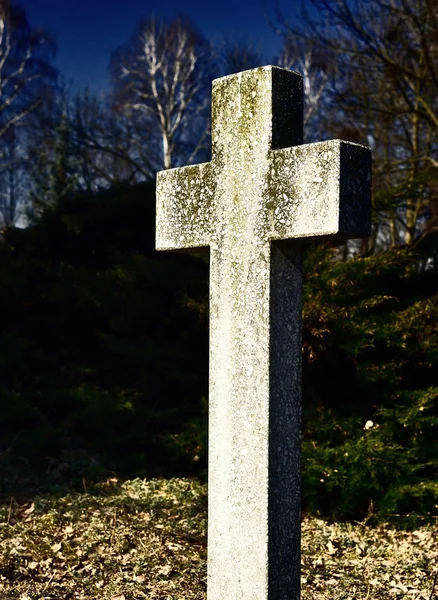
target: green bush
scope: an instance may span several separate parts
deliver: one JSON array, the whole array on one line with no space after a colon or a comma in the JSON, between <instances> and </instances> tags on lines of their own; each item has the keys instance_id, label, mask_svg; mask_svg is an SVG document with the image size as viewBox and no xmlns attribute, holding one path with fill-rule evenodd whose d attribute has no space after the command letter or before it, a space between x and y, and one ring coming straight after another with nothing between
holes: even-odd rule
<instances>
[{"instance_id":1,"label":"green bush","mask_svg":"<svg viewBox=\"0 0 438 600\"><path fill-rule=\"evenodd\" d=\"M308 252L307 259L304 311L304 386L303 501L305 509L338 518L362 518L379 514L379 519L401 514L399 521L428 520L438 515L438 487L435 481L438 465L438 302L438 272L431 261L425 269L423 257L406 248L398 248L382 254L343 263L332 260L334 251L320 246Z\"/></svg>"},{"instance_id":2,"label":"green bush","mask_svg":"<svg viewBox=\"0 0 438 600\"><path fill-rule=\"evenodd\" d=\"M62 477L91 476L111 470L127 475L185 473L199 467L193 461L199 454L198 444L187 440L200 411L201 399L207 395L207 362L208 358L207 317L191 307L207 295L208 273L205 261L185 255L158 253L154 251L155 191L151 183L132 188L122 185L97 194L83 194L61 200L53 209L47 210L36 224L25 230L9 229L0 248L0 312L2 319L0 338L0 437L4 456L3 467L13 471L26 467L28 472Z\"/></svg>"},{"instance_id":3,"label":"green bush","mask_svg":"<svg viewBox=\"0 0 438 600\"><path fill-rule=\"evenodd\" d=\"M155 207L153 184L130 187L122 184L97 194L82 194L62 199L27 230L7 229L0 251L0 457L3 489L14 475L64 480L83 477L96 479L112 471L122 476L205 474L207 450L208 347L208 267L206 259L180 254L157 253L154 249ZM410 524L436 518L438 511L437 467L438 447L438 288L436 246L430 237L428 243L344 262L335 260L335 249L323 244L306 251L303 326L303 510L339 519L394 518Z\"/></svg>"}]
</instances>

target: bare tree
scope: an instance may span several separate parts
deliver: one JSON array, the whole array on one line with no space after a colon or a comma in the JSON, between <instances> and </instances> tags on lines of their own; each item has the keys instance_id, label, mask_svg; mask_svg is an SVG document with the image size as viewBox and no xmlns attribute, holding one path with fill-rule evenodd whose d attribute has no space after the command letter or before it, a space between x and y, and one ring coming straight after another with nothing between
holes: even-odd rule
<instances>
[{"instance_id":1,"label":"bare tree","mask_svg":"<svg viewBox=\"0 0 438 600\"><path fill-rule=\"evenodd\" d=\"M375 160L374 175L376 225L371 246L385 247L401 243L409 243L427 227L427 221L432 217L435 198L434 185L438 163L438 0L367 0L306 0L307 9L304 14L308 25L305 29L295 27L282 20L281 25L285 33L303 38L322 52L331 52L336 58L336 76L333 81L333 105L330 115L330 129L338 135L373 146Z\"/></svg>"},{"instance_id":2,"label":"bare tree","mask_svg":"<svg viewBox=\"0 0 438 600\"><path fill-rule=\"evenodd\" d=\"M55 49L53 42L44 31L31 30L23 10L11 4L10 0L0 0L0 172L3 190L0 211L3 223L11 226L20 216L22 205L24 201L23 186L19 181L18 166L22 164L25 153L26 140L34 117L50 97L53 86L56 80L56 70L49 64Z\"/></svg>"},{"instance_id":3,"label":"bare tree","mask_svg":"<svg viewBox=\"0 0 438 600\"><path fill-rule=\"evenodd\" d=\"M19 141L19 137L16 132L16 126L11 126L2 139L2 149L4 160L2 169L0 172L0 223L2 227L8 227L18 223L24 225L26 221L25 208L26 210L26 188L25 156Z\"/></svg>"},{"instance_id":4,"label":"bare tree","mask_svg":"<svg viewBox=\"0 0 438 600\"><path fill-rule=\"evenodd\" d=\"M262 52L250 42L244 39L225 39L219 47L218 53L219 57L219 63L222 63L222 75L227 75L262 66L266 63Z\"/></svg>"},{"instance_id":5,"label":"bare tree","mask_svg":"<svg viewBox=\"0 0 438 600\"><path fill-rule=\"evenodd\" d=\"M144 169L144 162L136 158L135 136L131 135L129 119L119 120L120 115L114 114L112 102L107 100L106 95L95 96L87 89L72 96L69 86L63 86L58 92L50 107L40 119L40 127L33 130L28 142L28 150L29 160L27 166L34 217L38 216L46 207L54 204L62 197L72 193L83 191L96 191L122 181L132 183L150 178L152 171Z\"/></svg>"},{"instance_id":6,"label":"bare tree","mask_svg":"<svg viewBox=\"0 0 438 600\"><path fill-rule=\"evenodd\" d=\"M209 45L188 21L180 19L167 23L151 18L142 22L137 32L127 44L114 53L110 67L113 79L115 104L120 113L129 118L136 131L138 158L152 174L160 168L169 168L183 162L190 163L197 159L205 148L208 131L208 95L206 91L209 79L208 69L210 49Z\"/></svg>"},{"instance_id":7,"label":"bare tree","mask_svg":"<svg viewBox=\"0 0 438 600\"><path fill-rule=\"evenodd\" d=\"M290 32L286 32L283 36L283 44L280 54L275 62L281 67L299 72L303 77L303 86L305 107L303 121L305 134L307 141L313 141L321 138L321 116L325 110L324 104L326 104L330 96L331 84L336 71L332 53L323 52L316 46L294 35Z\"/></svg>"},{"instance_id":8,"label":"bare tree","mask_svg":"<svg viewBox=\"0 0 438 600\"><path fill-rule=\"evenodd\" d=\"M82 163L83 179L88 182L90 188L106 186L122 181L136 182L153 177L155 168L151 162L146 144L137 139L139 132L135 131L135 125L129 118L120 118L120 113L112 101L104 97L97 98L85 90L83 94L78 94L72 104L70 115L70 123L75 142L83 159Z\"/></svg>"}]
</instances>

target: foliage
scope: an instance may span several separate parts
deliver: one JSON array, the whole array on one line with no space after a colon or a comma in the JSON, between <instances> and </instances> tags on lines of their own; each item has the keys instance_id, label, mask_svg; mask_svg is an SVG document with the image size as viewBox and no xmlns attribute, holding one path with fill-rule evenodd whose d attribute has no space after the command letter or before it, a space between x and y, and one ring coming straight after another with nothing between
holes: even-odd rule
<instances>
[{"instance_id":1,"label":"foliage","mask_svg":"<svg viewBox=\"0 0 438 600\"><path fill-rule=\"evenodd\" d=\"M0 593L23 600L49 598L100 598L104 600L165 599L204 599L206 595L206 487L193 480L181 479L145 481L138 479L121 483L112 477L99 487L84 493L42 496L27 501L12 499L0 506ZM360 524L351 525L329 524L321 520L305 518L302 524L302 600L334 600L378 597L383 600L404 597L427 600L433 597L435 584L438 534L438 527L423 527L408 533L382 527L374 528Z\"/></svg>"},{"instance_id":2,"label":"foliage","mask_svg":"<svg viewBox=\"0 0 438 600\"><path fill-rule=\"evenodd\" d=\"M11 489L14 472L21 479L43 473L50 480L98 478L112 471L122 476L205 474L207 451L208 342L208 268L205 260L185 255L154 252L154 187L152 183L132 187L122 184L98 193L64 197L27 230L8 229L0 251L0 430L3 488ZM307 250L304 302L303 373L304 407L303 432L303 510L335 518L394 520L411 526L436 518L438 513L437 448L437 265L435 236L429 235L414 247L405 247L344 263L336 259L336 250L322 244Z\"/></svg>"},{"instance_id":3,"label":"foliage","mask_svg":"<svg viewBox=\"0 0 438 600\"><path fill-rule=\"evenodd\" d=\"M207 280L206 265L201 261L185 255L156 254L154 250L154 185L145 183L132 189L122 184L96 195L84 194L63 198L55 207L46 211L35 225L25 230L9 229L0 250L0 312L2 320L0 339L0 434L4 469L34 472L63 476L98 474L103 468L125 473L150 473L187 472L197 454L184 432L195 428L207 384L203 377L208 356L206 319L189 307L192 293L203 294Z\"/></svg>"},{"instance_id":4,"label":"foliage","mask_svg":"<svg viewBox=\"0 0 438 600\"><path fill-rule=\"evenodd\" d=\"M50 117L45 118L43 131L34 134L33 144L31 148L32 162L28 167L28 172L30 176L31 193L32 201L28 216L36 215L40 213L48 206L55 204L59 198L80 190L83 171L81 161L74 143L72 133L72 128L65 112L65 107L60 106L63 98L59 98L57 103L53 104Z\"/></svg>"},{"instance_id":5,"label":"foliage","mask_svg":"<svg viewBox=\"0 0 438 600\"><path fill-rule=\"evenodd\" d=\"M421 268L421 257L408 248L397 248L382 254L343 263L332 260L334 250L320 247L308 252L304 308L304 437L303 448L304 504L307 509L336 517L350 518L378 513L380 519L403 514L411 522L438 516L438 486L436 482L438 447L438 383L436 375L438 367L438 285L436 269L430 261L427 268Z\"/></svg>"}]
</instances>

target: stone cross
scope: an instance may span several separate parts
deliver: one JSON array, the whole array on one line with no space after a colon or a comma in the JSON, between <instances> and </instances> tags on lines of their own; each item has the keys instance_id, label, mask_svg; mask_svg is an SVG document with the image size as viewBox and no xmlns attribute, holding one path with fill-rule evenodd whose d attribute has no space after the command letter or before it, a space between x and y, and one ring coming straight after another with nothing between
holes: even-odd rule
<instances>
[{"instance_id":1,"label":"stone cross","mask_svg":"<svg viewBox=\"0 0 438 600\"><path fill-rule=\"evenodd\" d=\"M217 79L213 83L212 110L212 162L162 171L157 175L157 210L156 247L160 250L210 249L210 342L208 530L208 600L297 600L300 596L300 447L301 383L301 243L324 239L342 240L370 235L371 158L369 148L338 140L302 145L302 79L299 74L268 66Z\"/></svg>"}]
</instances>

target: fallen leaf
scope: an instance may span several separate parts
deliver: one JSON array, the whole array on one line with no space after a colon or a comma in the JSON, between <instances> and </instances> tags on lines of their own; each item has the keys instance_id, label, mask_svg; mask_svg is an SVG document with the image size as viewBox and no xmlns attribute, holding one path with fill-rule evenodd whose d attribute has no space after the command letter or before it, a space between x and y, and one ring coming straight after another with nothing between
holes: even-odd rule
<instances>
[{"instance_id":1,"label":"fallen leaf","mask_svg":"<svg viewBox=\"0 0 438 600\"><path fill-rule=\"evenodd\" d=\"M334 546L330 540L329 540L327 544L328 553L331 555L335 554L337 550Z\"/></svg>"},{"instance_id":2,"label":"fallen leaf","mask_svg":"<svg viewBox=\"0 0 438 600\"><path fill-rule=\"evenodd\" d=\"M168 575L169 574L171 570L171 566L170 565L166 565L164 566L159 568L158 570L159 574L166 575Z\"/></svg>"},{"instance_id":3,"label":"fallen leaf","mask_svg":"<svg viewBox=\"0 0 438 600\"><path fill-rule=\"evenodd\" d=\"M33 503L32 502L31 506L24 511L24 514L27 516L34 512L35 508L35 504Z\"/></svg>"},{"instance_id":4,"label":"fallen leaf","mask_svg":"<svg viewBox=\"0 0 438 600\"><path fill-rule=\"evenodd\" d=\"M61 543L56 543L52 545L51 548L54 553L58 553L61 549L62 545Z\"/></svg>"}]
</instances>

